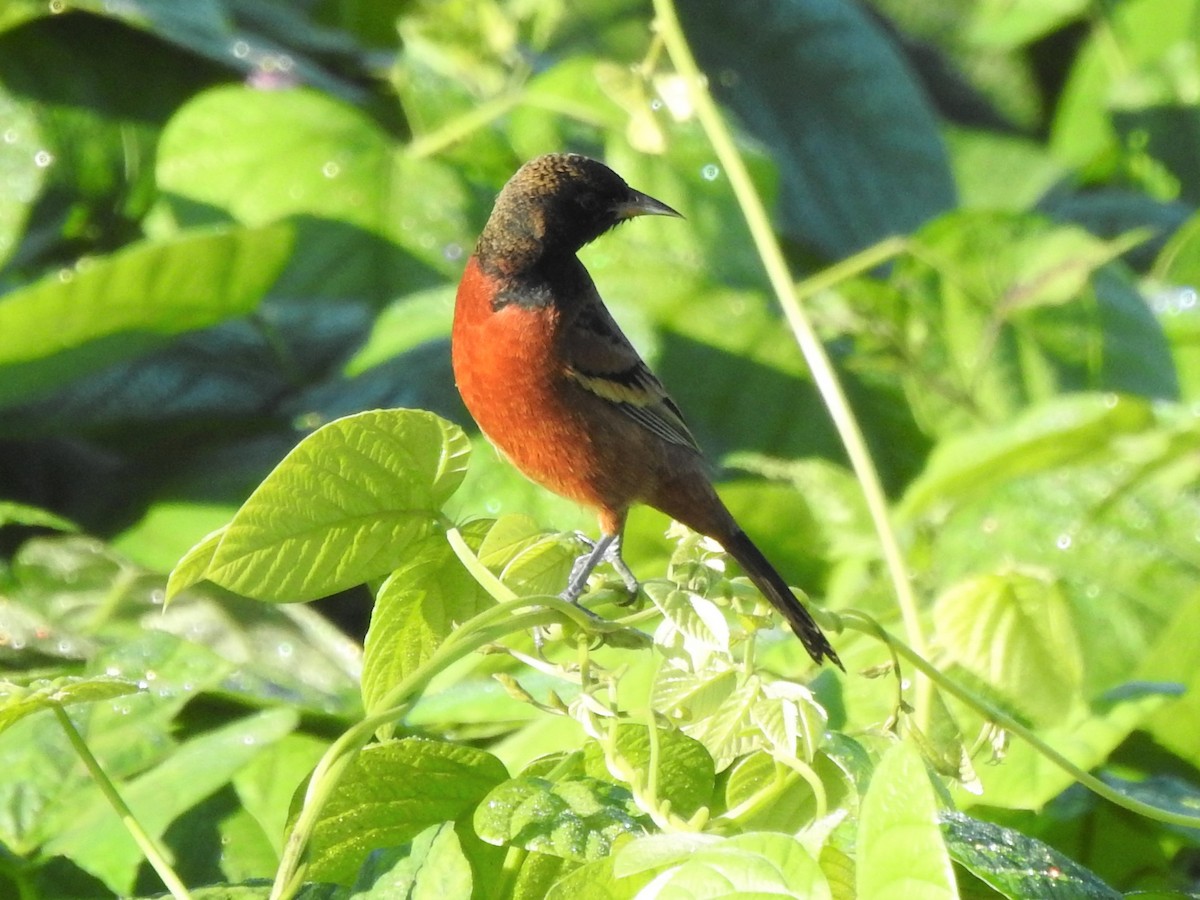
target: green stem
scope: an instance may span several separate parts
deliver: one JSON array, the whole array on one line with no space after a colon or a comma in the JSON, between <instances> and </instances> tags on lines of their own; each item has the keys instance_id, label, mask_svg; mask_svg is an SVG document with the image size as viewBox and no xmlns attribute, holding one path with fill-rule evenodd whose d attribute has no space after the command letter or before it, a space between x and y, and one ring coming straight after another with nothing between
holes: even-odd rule
<instances>
[{"instance_id":1,"label":"green stem","mask_svg":"<svg viewBox=\"0 0 1200 900\"><path fill-rule=\"evenodd\" d=\"M515 90L484 102L467 113L452 120L442 127L425 135L414 138L408 146L408 155L414 158L424 158L433 156L467 137L475 131L503 115L521 102L523 91Z\"/></svg>"},{"instance_id":2,"label":"green stem","mask_svg":"<svg viewBox=\"0 0 1200 900\"><path fill-rule=\"evenodd\" d=\"M550 624L566 616L582 629L594 628L601 624L584 610L557 597L532 597L510 599L484 611L457 628L425 662L394 686L378 704L377 710L350 727L326 751L312 773L302 809L289 835L270 897L275 900L291 897L302 885L304 870L303 857L321 813L353 759L381 726L403 719L413 701L437 675L463 657L510 634ZM490 592L511 598L512 592L481 565L456 529L448 529L447 536L454 550Z\"/></svg>"},{"instance_id":3,"label":"green stem","mask_svg":"<svg viewBox=\"0 0 1200 900\"><path fill-rule=\"evenodd\" d=\"M773 230L770 219L731 134L711 96L681 28L672 0L654 0L658 30L674 65L689 86L696 114L731 184L771 284L842 441L863 493L880 541L910 643L923 653L925 640L904 558L889 518L886 496L861 430L847 400L832 363L800 301L800 295ZM861 271L881 262L904 245L896 239L891 239L847 259L824 275L815 277L802 291L808 296L852 271Z\"/></svg>"},{"instance_id":4,"label":"green stem","mask_svg":"<svg viewBox=\"0 0 1200 900\"><path fill-rule=\"evenodd\" d=\"M53 710L74 749L105 797L113 808L147 860L159 876L166 888L176 900L190 900L190 894L169 863L166 852L142 827L109 778L62 706L54 705Z\"/></svg>"},{"instance_id":5,"label":"green stem","mask_svg":"<svg viewBox=\"0 0 1200 900\"><path fill-rule=\"evenodd\" d=\"M990 721L1027 742L1039 753L1095 794L1122 808L1141 816L1167 824L1191 828L1200 828L1200 816L1193 816L1162 809L1123 794L1081 768L1047 743L1025 725L941 672L913 649L889 633L870 617L854 611L845 611L840 616L843 624L872 635L889 646L893 652L903 657L943 691L952 695Z\"/></svg>"}]
</instances>

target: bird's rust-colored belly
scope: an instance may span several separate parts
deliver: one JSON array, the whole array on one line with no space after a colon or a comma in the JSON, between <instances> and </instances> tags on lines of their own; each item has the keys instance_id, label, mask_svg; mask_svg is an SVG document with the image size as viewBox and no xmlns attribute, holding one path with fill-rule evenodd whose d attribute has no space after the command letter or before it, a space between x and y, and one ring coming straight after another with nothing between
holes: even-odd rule
<instances>
[{"instance_id":1,"label":"bird's rust-colored belly","mask_svg":"<svg viewBox=\"0 0 1200 900\"><path fill-rule=\"evenodd\" d=\"M452 359L457 385L466 406L484 434L526 477L575 501L596 508L624 509L635 498L605 475L604 457L615 448L606 448L594 422L588 423L576 388L566 377L557 347L558 310L553 307L523 307L514 303L493 312L490 302L495 287L473 258L469 261L460 286L452 334Z\"/></svg>"}]
</instances>

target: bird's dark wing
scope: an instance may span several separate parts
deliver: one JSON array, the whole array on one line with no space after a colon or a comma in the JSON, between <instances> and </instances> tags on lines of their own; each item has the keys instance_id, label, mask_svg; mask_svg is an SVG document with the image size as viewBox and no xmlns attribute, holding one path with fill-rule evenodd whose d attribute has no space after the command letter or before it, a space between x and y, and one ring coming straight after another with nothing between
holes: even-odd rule
<instances>
[{"instance_id":1,"label":"bird's dark wing","mask_svg":"<svg viewBox=\"0 0 1200 900\"><path fill-rule=\"evenodd\" d=\"M582 306L567 327L564 342L567 361L566 375L585 389L608 402L642 426L667 441L700 451L677 406L622 332L601 301L597 297Z\"/></svg>"}]
</instances>

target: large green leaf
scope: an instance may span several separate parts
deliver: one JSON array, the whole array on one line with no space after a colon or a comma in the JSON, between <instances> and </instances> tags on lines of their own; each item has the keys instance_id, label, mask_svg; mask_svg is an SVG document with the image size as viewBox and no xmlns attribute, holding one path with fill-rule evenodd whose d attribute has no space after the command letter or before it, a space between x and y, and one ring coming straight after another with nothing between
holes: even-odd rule
<instances>
[{"instance_id":1,"label":"large green leaf","mask_svg":"<svg viewBox=\"0 0 1200 900\"><path fill-rule=\"evenodd\" d=\"M964 498L976 497L1021 477L1112 453L1113 442L1122 436L1146 431L1155 421L1149 404L1137 399L1095 395L1078 395L1052 399L1029 408L1010 422L995 427L952 435L935 447L924 471L909 487L900 506L904 516L915 516L937 505L950 505Z\"/></svg>"},{"instance_id":2,"label":"large green leaf","mask_svg":"<svg viewBox=\"0 0 1200 900\"><path fill-rule=\"evenodd\" d=\"M690 40L715 92L739 114L749 130L770 147L780 168L782 220L787 232L829 257L840 257L891 234L905 233L954 205L954 187L934 116L917 81L897 51L862 9L834 0L749 1L730 4L707 0L682 4L679 10Z\"/></svg>"},{"instance_id":3,"label":"large green leaf","mask_svg":"<svg viewBox=\"0 0 1200 900\"><path fill-rule=\"evenodd\" d=\"M864 280L847 286L850 303L848 329L859 338L854 365L882 378L899 379L914 414L929 434L948 434L979 423L1005 421L1032 402L1071 390L1110 390L1166 399L1177 397L1178 387L1168 345L1157 321L1115 260L1139 235L1103 241L1074 226L1055 226L1038 216L966 211L945 216L921 230L912 244L912 255L899 261L886 285Z\"/></svg>"},{"instance_id":4,"label":"large green leaf","mask_svg":"<svg viewBox=\"0 0 1200 900\"><path fill-rule=\"evenodd\" d=\"M700 743L673 728L656 728L653 736L646 726L631 723L619 726L611 747L591 740L584 748L585 767L589 775L598 778L618 778L624 782L654 780L657 800L670 802L671 811L685 818L692 816L700 807L711 803L715 780L714 765L711 757ZM657 769L650 770L651 762L657 762Z\"/></svg>"},{"instance_id":5,"label":"large green leaf","mask_svg":"<svg viewBox=\"0 0 1200 900\"><path fill-rule=\"evenodd\" d=\"M1039 724L1055 724L1063 720L1080 701L1083 665L1070 609L1062 590L1048 571L1009 569L973 577L953 585L937 599L933 612L938 643L944 648L945 656L1005 696L1007 701Z\"/></svg>"},{"instance_id":6,"label":"large green leaf","mask_svg":"<svg viewBox=\"0 0 1200 900\"><path fill-rule=\"evenodd\" d=\"M169 426L182 421L221 422L275 419L280 415L280 398L292 397L292 405L303 407L298 415L313 412L308 391L297 395L304 385L338 385L338 362L359 343L370 321L366 303L315 304L267 297L250 316L224 321L202 330L182 334L159 349L108 365L16 409L21 425L9 425L9 431L74 432L83 429L126 428L134 424L153 423L153 430L167 439ZM348 413L370 406L391 405L387 398L353 407ZM404 389L393 386L393 396Z\"/></svg>"},{"instance_id":7,"label":"large green leaf","mask_svg":"<svg viewBox=\"0 0 1200 900\"><path fill-rule=\"evenodd\" d=\"M751 832L699 847L680 864L656 880L656 897L666 900L696 900L700 898L742 898L749 900L763 900L780 897L808 900L831 900L831 892L821 868L798 840L790 835L774 833Z\"/></svg>"},{"instance_id":8,"label":"large green leaf","mask_svg":"<svg viewBox=\"0 0 1200 900\"><path fill-rule=\"evenodd\" d=\"M456 627L493 604L493 600L463 566L441 533L433 533L412 544L399 567L395 569L378 591L366 639L362 683L363 702L369 712L376 712L388 693L432 655Z\"/></svg>"},{"instance_id":9,"label":"large green leaf","mask_svg":"<svg viewBox=\"0 0 1200 900\"><path fill-rule=\"evenodd\" d=\"M1105 884L1094 874L1048 846L1016 831L953 812L942 812L940 819L951 856L977 877L1008 898L1038 897L1047 900L1116 900L1124 895Z\"/></svg>"},{"instance_id":10,"label":"large green leaf","mask_svg":"<svg viewBox=\"0 0 1200 900\"><path fill-rule=\"evenodd\" d=\"M1193 426L1178 432L1163 428L1113 441L1103 453L1072 464L1016 475L984 492L961 497L955 505L930 519L933 528L919 555L929 561L925 570L934 583L948 586L984 573L1021 565L1029 571L1050 572L1068 604L1074 628L1084 664L1083 695L1090 699L1131 678L1184 597L1192 596L1200 568L1200 547L1193 536L1200 531L1200 504L1196 503L1194 453L1200 439Z\"/></svg>"},{"instance_id":11,"label":"large green leaf","mask_svg":"<svg viewBox=\"0 0 1200 900\"><path fill-rule=\"evenodd\" d=\"M375 410L331 422L299 443L249 498L215 542L207 539L180 562L180 575L171 580L170 594L176 594L201 576L240 594L274 602L303 602L387 575L403 558L408 545L433 531L444 503L462 481L469 445L460 429L430 413L410 410Z\"/></svg>"},{"instance_id":12,"label":"large green leaf","mask_svg":"<svg viewBox=\"0 0 1200 900\"><path fill-rule=\"evenodd\" d=\"M898 743L887 751L876 768L864 801L859 824L856 867L858 896L885 900L911 898L954 898L958 897L952 865L939 829L937 800L924 763L919 753L908 743Z\"/></svg>"},{"instance_id":13,"label":"large green leaf","mask_svg":"<svg viewBox=\"0 0 1200 900\"><path fill-rule=\"evenodd\" d=\"M162 189L188 203L176 203L177 216L211 218L211 207L250 225L291 218L298 231L298 250L275 293L299 296L365 297L377 301L394 296L398 289L426 288L440 283L440 276L456 274L470 239L464 217L470 201L461 175L443 164L404 155L392 139L359 110L313 91L265 92L236 87L218 87L199 95L181 109L166 127L158 152L157 176Z\"/></svg>"},{"instance_id":14,"label":"large green leaf","mask_svg":"<svg viewBox=\"0 0 1200 900\"><path fill-rule=\"evenodd\" d=\"M467 746L419 739L405 739L370 746L358 754L345 773L317 821L310 845L310 879L350 884L369 853L376 849L404 845L431 826L468 817L488 792L507 777L503 766L490 754Z\"/></svg>"},{"instance_id":15,"label":"large green leaf","mask_svg":"<svg viewBox=\"0 0 1200 900\"><path fill-rule=\"evenodd\" d=\"M479 836L490 843L515 846L580 862L594 861L608 855L614 842L621 836L642 833L644 829L636 817L638 813L626 788L586 776L552 781L523 775L498 785L475 812L474 826Z\"/></svg>"},{"instance_id":16,"label":"large green leaf","mask_svg":"<svg viewBox=\"0 0 1200 900\"><path fill-rule=\"evenodd\" d=\"M384 849L371 854L357 876L351 896L355 900L387 900L398 896L414 900L444 900L449 897L472 897L472 871L452 824L447 823L428 827L405 846Z\"/></svg>"},{"instance_id":17,"label":"large green leaf","mask_svg":"<svg viewBox=\"0 0 1200 900\"><path fill-rule=\"evenodd\" d=\"M4 122L4 129L0 134L0 184L5 185L0 197L0 269L15 249L30 210L40 191L51 155L43 145L37 121L30 111L0 87L0 122Z\"/></svg>"},{"instance_id":18,"label":"large green leaf","mask_svg":"<svg viewBox=\"0 0 1200 900\"><path fill-rule=\"evenodd\" d=\"M162 344L165 338L251 312L275 280L291 249L291 233L284 225L261 228L239 228L183 236L172 241L135 244L107 258L92 259L0 297L0 404L8 405L87 374L105 364L135 356Z\"/></svg>"}]
</instances>

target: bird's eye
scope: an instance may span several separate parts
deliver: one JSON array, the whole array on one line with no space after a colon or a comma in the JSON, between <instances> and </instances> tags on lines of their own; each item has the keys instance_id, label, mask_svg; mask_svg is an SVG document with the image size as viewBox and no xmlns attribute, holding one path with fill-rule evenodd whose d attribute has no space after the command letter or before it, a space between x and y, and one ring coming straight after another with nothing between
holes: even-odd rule
<instances>
[{"instance_id":1,"label":"bird's eye","mask_svg":"<svg viewBox=\"0 0 1200 900\"><path fill-rule=\"evenodd\" d=\"M587 193L579 197L578 202L584 211L591 213L596 212L600 206L600 202L598 198L595 194Z\"/></svg>"}]
</instances>

